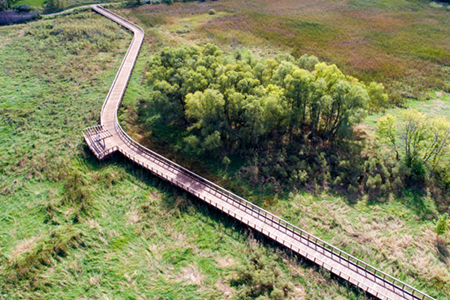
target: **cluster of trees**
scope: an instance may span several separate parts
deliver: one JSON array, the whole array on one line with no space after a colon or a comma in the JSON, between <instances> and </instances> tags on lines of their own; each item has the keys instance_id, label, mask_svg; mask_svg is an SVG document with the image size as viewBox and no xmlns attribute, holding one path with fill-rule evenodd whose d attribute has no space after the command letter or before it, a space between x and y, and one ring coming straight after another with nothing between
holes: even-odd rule
<instances>
[{"instance_id":1,"label":"cluster of trees","mask_svg":"<svg viewBox=\"0 0 450 300\"><path fill-rule=\"evenodd\" d=\"M296 137L308 136L309 141L330 141L351 137L353 126L361 121L370 109L375 110L387 105L387 95L383 93L384 86L373 82L367 85L350 76L345 76L336 66L318 62L316 57L306 55L297 60L289 55L280 55L272 59L262 59L249 52L237 52L233 54L224 54L217 46L209 44L202 49L196 47L166 48L152 58L146 78L153 90L150 96L165 122L187 127L191 134L185 138L186 145L189 149L214 156L223 155L250 148L265 148L270 143L296 143Z\"/></svg>"},{"instance_id":2,"label":"cluster of trees","mask_svg":"<svg viewBox=\"0 0 450 300\"><path fill-rule=\"evenodd\" d=\"M148 104L153 110L153 115L147 119L180 129L182 133L177 146L187 154L213 157L220 157L225 169L235 157L247 158L247 163L240 168L236 175L253 185L276 191L303 186L320 187L331 187L341 191L348 191L352 195L387 196L392 193L402 193L405 186L437 187L439 192L433 193L437 197L450 188L450 174L447 160L450 143L450 122L442 118L428 118L414 110L406 110L400 117L386 116L379 121L376 140L370 146L362 139L355 139L354 127L371 111L381 111L388 107L388 98L382 85L374 82L366 84L344 74L335 66L319 62L316 57L305 55L298 59L286 54L279 55L271 59L263 59L247 51L239 51L226 54L215 45L208 44L202 49L195 47L165 48L149 62L146 78L150 88L150 100Z\"/></svg>"},{"instance_id":3,"label":"cluster of trees","mask_svg":"<svg viewBox=\"0 0 450 300\"><path fill-rule=\"evenodd\" d=\"M16 5L14 7L14 4L18 1L16 0L0 0L0 12L3 11L7 10L10 8L17 12L28 12L32 10L28 4Z\"/></svg>"}]
</instances>

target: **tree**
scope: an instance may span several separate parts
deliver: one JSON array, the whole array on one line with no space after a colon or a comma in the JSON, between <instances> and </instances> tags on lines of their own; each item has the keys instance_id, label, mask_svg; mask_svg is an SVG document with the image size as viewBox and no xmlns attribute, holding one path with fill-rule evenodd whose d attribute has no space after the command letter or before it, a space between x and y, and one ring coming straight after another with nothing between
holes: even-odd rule
<instances>
[{"instance_id":1,"label":"tree","mask_svg":"<svg viewBox=\"0 0 450 300\"><path fill-rule=\"evenodd\" d=\"M290 73L285 76L284 82L286 90L286 96L289 100L292 112L291 119L291 123L290 134L292 137L293 130L297 128L299 125L303 125L306 121L307 107L310 101L310 96L312 88L312 83L314 79L313 75L309 71L295 67L290 70Z\"/></svg>"},{"instance_id":2,"label":"tree","mask_svg":"<svg viewBox=\"0 0 450 300\"><path fill-rule=\"evenodd\" d=\"M434 229L435 229L437 236L438 237L446 233L449 227L449 223L448 214L446 213L442 215L441 215L436 222Z\"/></svg>"},{"instance_id":3,"label":"tree","mask_svg":"<svg viewBox=\"0 0 450 300\"><path fill-rule=\"evenodd\" d=\"M384 87L382 83L371 82L367 88L368 94L370 99L369 106L369 110L373 112L384 111L382 110L386 109L389 105L388 99L389 100L388 96L384 91Z\"/></svg>"},{"instance_id":4,"label":"tree","mask_svg":"<svg viewBox=\"0 0 450 300\"><path fill-rule=\"evenodd\" d=\"M0 0L0 11L2 11L8 9L9 5L9 4L7 0Z\"/></svg>"},{"instance_id":5,"label":"tree","mask_svg":"<svg viewBox=\"0 0 450 300\"><path fill-rule=\"evenodd\" d=\"M450 145L450 122L444 118L438 117L430 118L414 109L408 109L401 113L399 117L387 115L379 120L377 134L380 140L388 143L394 151L397 160L402 160L407 167L412 169L413 172L423 172L422 167L423 165L434 171L444 155L448 153Z\"/></svg>"}]
</instances>

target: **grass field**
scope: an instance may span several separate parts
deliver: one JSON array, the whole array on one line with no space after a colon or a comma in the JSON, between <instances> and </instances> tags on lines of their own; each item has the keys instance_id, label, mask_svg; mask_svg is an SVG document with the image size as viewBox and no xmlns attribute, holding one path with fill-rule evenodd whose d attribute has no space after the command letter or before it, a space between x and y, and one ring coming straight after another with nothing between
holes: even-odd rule
<instances>
[{"instance_id":1,"label":"grass field","mask_svg":"<svg viewBox=\"0 0 450 300\"><path fill-rule=\"evenodd\" d=\"M189 6L180 3L170 6L146 5L124 13L136 17L148 25L152 23L156 31L172 37L167 43L177 44L193 41L202 43L213 42L225 48L249 47L263 56L271 56L281 51L291 53L298 57L305 53L318 56L320 60L335 64L346 73L365 81L373 80L383 82L388 88L393 102L402 102L403 97L426 98L428 89L450 87L450 71L448 66L450 62L450 12L445 6L438 8L430 6L428 1L413 0L409 1L336 1L326 0L313 2L304 0L293 1L289 0L274 1L261 0L237 1L225 0L224 1L196 3ZM188 27L192 32L182 35L176 34L176 29ZM207 18L203 13L211 8L220 14Z\"/></svg>"},{"instance_id":2,"label":"grass field","mask_svg":"<svg viewBox=\"0 0 450 300\"><path fill-rule=\"evenodd\" d=\"M230 298L240 290L230 286L236 268L245 263L252 250L261 249L264 259L277 264L293 285L292 298L327 299L365 299L362 295L313 266L299 262L273 248L262 247L246 229L199 203L194 199L136 167L121 157L115 157L105 163L99 163L86 147L81 134L83 128L97 124L102 103L131 38L129 34L115 24L93 13L83 13L54 19L0 28L0 62L3 67L0 72L0 147L1 151L0 198L0 299L91 299L95 298L134 299L219 299ZM147 46L142 53L150 52Z\"/></svg>"},{"instance_id":3,"label":"grass field","mask_svg":"<svg viewBox=\"0 0 450 300\"><path fill-rule=\"evenodd\" d=\"M223 1L219 3L178 4L171 7L161 6L145 6L130 10L126 9L117 11L145 28L147 42L151 44L151 48L146 48L141 54L137 68L131 79L131 86L127 91L120 119L130 133L143 144L245 197L355 255L408 282L444 299L449 292L449 263L447 242L437 241L432 228L437 209L430 196L406 192L402 199L384 199L374 203L366 199L355 203L340 196L328 194L310 195L306 193L274 195L262 193L243 184L233 173L243 163L234 157L228 171L224 172L225 166L209 160L196 161L182 156L179 150L179 131L167 128L151 128L151 132L146 132L137 113L139 100L145 99L147 88L144 83L145 63L151 55L166 45L174 47L182 44L201 45L212 41L227 49L238 47L249 47L262 56L270 56L285 51L293 51L288 45L262 38L263 33L278 28L273 24L263 26L250 20L241 20L249 15L257 19L266 20L266 15L256 16L251 13L240 13L247 9L276 15L280 13L294 19L292 10L298 3L283 1L285 8L278 2L276 7L266 3L248 1L241 3ZM363 56L367 55L363 50L353 49L363 65L351 66L344 63L339 66L358 77L376 79L381 77L366 74L383 72L364 65ZM326 2L302 7L310 13L294 11L309 20L320 18ZM332 27L338 30L340 19L333 19L336 24L322 27L309 21L296 21L314 36L316 30L322 31ZM388 13L397 19L409 14L400 7L395 8L378 5L374 8L379 14ZM307 53L318 55L318 51L343 60L345 53L337 54L335 48L326 48L327 43L313 45L314 52ZM426 108L425 104L431 107L436 103L436 96L424 88L422 99L431 98L430 102L409 100L406 104ZM434 12L426 5L416 3L422 10L417 14L437 14L443 23L436 23L438 27L447 23L443 19L447 11ZM371 53L393 63L400 62L391 58L397 54L385 53L378 48ZM331 5L325 12L336 10L334 14L347 9L360 9L352 3L336 8ZM404 79L386 73L386 83ZM367 120L368 125L374 127L374 121L381 115L372 115ZM436 75L422 69L427 80ZM179 28L189 28L189 33L176 33ZM212 8L216 9L217 15L208 15L207 11ZM437 43L448 44L448 40L436 39ZM356 34L367 33L365 25ZM444 92L441 101L445 102L448 96ZM290 40L290 34L278 34ZM435 64L439 68L446 70L444 65ZM394 84L409 84L406 80ZM261 35L255 32L259 26ZM326 33L324 39L330 38ZM448 79L442 75L441 80Z\"/></svg>"},{"instance_id":4,"label":"grass field","mask_svg":"<svg viewBox=\"0 0 450 300\"><path fill-rule=\"evenodd\" d=\"M260 246L257 237L236 223L118 156L100 164L89 151L82 138L81 129L98 123L100 108L132 36L114 23L92 13L83 13L56 19L0 28L0 93L0 154L0 286L0 298L11 299L111 298L116 299L225 299L234 297L242 289L231 285L237 267L245 264L251 252L261 248L266 259L277 264L293 286L289 299L367 299L362 293L320 269L286 255L269 243ZM314 195L302 192L275 195L258 194L231 176L233 165L226 174L222 166L208 162L199 163L182 157L167 143L158 143L141 128L135 114L137 102L147 96L142 78L148 58L163 46L176 46L185 43L201 45L212 40L229 49L244 44L265 55L291 50L288 45L275 43L246 28L213 32L207 28L222 21L230 28L236 25L231 18L246 16L257 19L252 10L294 13L289 7L298 3L284 1L272 7L270 3L221 1L144 7L117 11L145 28L146 40L130 83L119 119L134 137L158 151L208 177L356 256L440 299L445 299L450 292L449 247L442 239L438 241L432 227L436 208L430 197L408 194L403 198L374 203L364 199L356 203L337 195L326 193ZM190 33L176 34L178 28L189 28ZM216 15L206 14L211 7L218 11ZM308 23L301 25L309 28L317 25ZM304 7L314 11L313 4Z\"/></svg>"},{"instance_id":5,"label":"grass field","mask_svg":"<svg viewBox=\"0 0 450 300\"><path fill-rule=\"evenodd\" d=\"M18 5L27 4L33 7L40 8L42 8L45 1L46 0L19 0L15 2L14 1L14 5Z\"/></svg>"}]
</instances>

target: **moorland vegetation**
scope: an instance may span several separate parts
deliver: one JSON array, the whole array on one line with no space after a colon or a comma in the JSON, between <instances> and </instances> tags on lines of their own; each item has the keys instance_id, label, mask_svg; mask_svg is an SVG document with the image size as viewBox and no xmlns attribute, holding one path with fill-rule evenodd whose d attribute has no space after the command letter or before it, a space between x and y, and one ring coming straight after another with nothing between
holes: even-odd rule
<instances>
[{"instance_id":1,"label":"moorland vegetation","mask_svg":"<svg viewBox=\"0 0 450 300\"><path fill-rule=\"evenodd\" d=\"M29 24L0 28L1 78L6 84L0 86L1 122L0 247L2 298L52 299L90 297L131 298L210 298L267 297L321 299L365 299L367 295L327 273L280 251L275 247L262 247L246 229L117 155L101 165L89 152L82 139L81 129L98 123L98 113L130 38L119 26L88 11ZM445 299L450 290L448 232L444 215L435 222L445 207L436 202L434 184L426 179L434 172L431 156L424 164L426 184L418 177L408 177L424 189L401 188L401 193L389 192L383 197L373 197L381 188L352 193L348 185L340 190L327 162L337 150L341 168L349 168L361 157L370 159L359 165L370 170L371 180L377 182L385 173L378 160L388 156L394 168L384 165L390 174L407 162L405 142L402 138L407 118L400 113L402 109L387 109L394 116L379 131L379 147L365 147L375 131L363 123L325 141L320 135L312 139L308 113L304 125L296 124L290 140L290 132L262 132L262 137L274 137L283 145L292 144L305 154L312 145L322 153L315 164L324 166L316 187L314 178L296 179L297 187L282 179L278 191L276 184L263 184L259 172L277 169L262 160L292 167L275 145L235 141L212 151L187 143L193 136L202 141L205 137L195 125L200 122L194 115L169 121L151 105L156 88L144 74L150 73L149 64L167 46L176 48L186 44L203 46L194 50L201 55L209 42L220 45L219 53L233 63L253 56L242 47L251 48L261 62L279 59L278 53L292 53L295 58L281 58L314 75L315 67L299 65L304 53L314 54L329 67L335 63L340 72L364 80L366 92L372 80L383 83L390 102L422 107L435 105L438 100L406 102L405 97L427 98L426 89L445 88L445 60L432 58L445 53L446 11L418 1L403 1L399 4L369 1L360 1L336 4L298 1L225 1L145 6L115 10L145 29L146 39L125 97L119 120L131 135L145 145L258 204L298 226L439 299ZM278 101L282 103L287 91L280 81L279 86ZM419 146L415 151L420 159L431 148ZM209 87L192 98L201 104ZM434 136L419 134L420 146L430 145L424 140ZM241 155L255 149L261 153L256 157ZM445 93L438 103L443 108L447 100ZM421 128L435 126L427 119ZM362 31L366 37L363 42L357 42ZM408 21L414 30L400 26ZM370 115L380 125L380 115ZM380 43L388 35L391 43ZM371 18L362 12L370 8ZM406 35L419 42L413 45ZM241 133L248 136L249 132L244 127ZM401 52L392 51L402 44ZM355 153L342 153L354 148ZM360 45L357 51L350 45ZM390 137L395 137L397 148Z\"/></svg>"},{"instance_id":2,"label":"moorland vegetation","mask_svg":"<svg viewBox=\"0 0 450 300\"><path fill-rule=\"evenodd\" d=\"M285 297L303 297L308 294L317 300L332 295L357 299L365 296L359 291L342 284L317 268L300 262L276 248L262 246L248 230L189 196L118 156L112 158L106 163L99 163L86 146L80 133L83 128L97 124L103 101L132 37L118 25L92 12L83 11L30 23L0 28L0 115L0 287L0 298L10 299L125 298L160 298L219 299L258 292L257 286L263 279L266 285L260 292L264 297L277 288L275 295L289 282ZM254 266L246 266L250 255L256 255ZM251 285L240 280L249 274L253 279ZM257 270L264 270L265 278L254 276Z\"/></svg>"}]
</instances>

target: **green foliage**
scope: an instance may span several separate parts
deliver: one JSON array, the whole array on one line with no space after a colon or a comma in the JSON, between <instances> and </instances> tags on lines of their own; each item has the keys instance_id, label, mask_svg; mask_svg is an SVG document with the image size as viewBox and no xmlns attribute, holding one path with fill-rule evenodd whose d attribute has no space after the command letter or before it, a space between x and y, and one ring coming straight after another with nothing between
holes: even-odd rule
<instances>
[{"instance_id":1,"label":"green foliage","mask_svg":"<svg viewBox=\"0 0 450 300\"><path fill-rule=\"evenodd\" d=\"M365 85L354 78L343 75L336 66L318 62L317 58L304 56L297 62L289 55L279 55L274 59L261 59L248 51L225 54L216 46L209 44L203 49L193 47L165 48L150 61L146 80L152 87L151 99L161 113L161 118L167 123L186 125L199 142L192 138L188 138L190 147L201 144L200 152L211 153L229 153L250 147L264 147L267 140L280 141L286 136L292 137L310 134L310 139L328 141L350 137L353 125L359 123L365 115L371 98ZM379 85L371 84L371 94L373 98L387 98ZM315 68L312 72L298 67Z\"/></svg>"},{"instance_id":2,"label":"green foliage","mask_svg":"<svg viewBox=\"0 0 450 300\"><path fill-rule=\"evenodd\" d=\"M8 9L8 4L7 0L0 0L0 11L4 11L4 10Z\"/></svg>"},{"instance_id":3,"label":"green foliage","mask_svg":"<svg viewBox=\"0 0 450 300\"><path fill-rule=\"evenodd\" d=\"M437 234L437 235L441 235L445 234L448 230L449 226L449 223L448 214L446 213L440 216L439 216L438 220L437 220L434 228Z\"/></svg>"},{"instance_id":4,"label":"green foliage","mask_svg":"<svg viewBox=\"0 0 450 300\"><path fill-rule=\"evenodd\" d=\"M396 158L404 163L406 167L411 168L413 174L422 180L424 180L428 169L432 171L438 171L448 165L447 157L450 145L450 123L447 119L440 117L436 117L430 118L414 109L408 109L401 114L399 118L389 115L380 119L377 132L380 140L388 144L395 153Z\"/></svg>"},{"instance_id":5,"label":"green foliage","mask_svg":"<svg viewBox=\"0 0 450 300\"><path fill-rule=\"evenodd\" d=\"M21 5L17 5L13 7L14 10L18 12L27 12L31 11L31 9L29 5L27 4L23 4Z\"/></svg>"},{"instance_id":6,"label":"green foliage","mask_svg":"<svg viewBox=\"0 0 450 300\"><path fill-rule=\"evenodd\" d=\"M238 299L247 299L251 298L264 299L271 299L278 300L285 299L293 288L292 287L285 275L277 264L268 260L260 247L252 246L248 254L248 259L247 263L237 268L232 280L232 284L241 287L239 292L235 298Z\"/></svg>"},{"instance_id":7,"label":"green foliage","mask_svg":"<svg viewBox=\"0 0 450 300\"><path fill-rule=\"evenodd\" d=\"M210 9L208 12L209 15L213 15L216 14L216 13L214 9Z\"/></svg>"},{"instance_id":8,"label":"green foliage","mask_svg":"<svg viewBox=\"0 0 450 300\"><path fill-rule=\"evenodd\" d=\"M43 6L44 8L44 12L48 13L56 11L63 9L66 5L66 0L46 0L46 1Z\"/></svg>"},{"instance_id":9,"label":"green foliage","mask_svg":"<svg viewBox=\"0 0 450 300\"><path fill-rule=\"evenodd\" d=\"M141 4L141 1L139 0L127 0L126 3L126 4L128 7L132 7L137 6Z\"/></svg>"}]
</instances>

